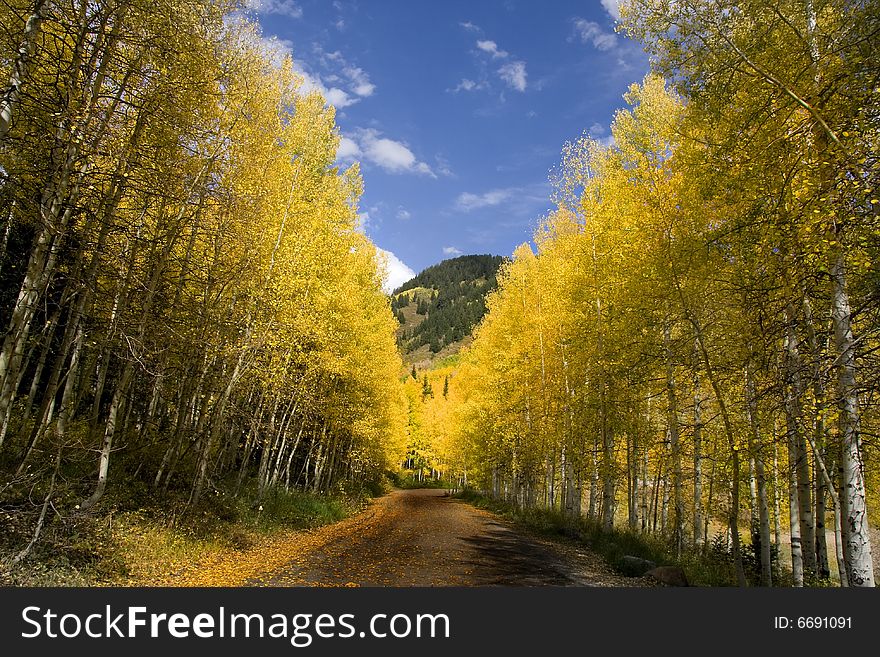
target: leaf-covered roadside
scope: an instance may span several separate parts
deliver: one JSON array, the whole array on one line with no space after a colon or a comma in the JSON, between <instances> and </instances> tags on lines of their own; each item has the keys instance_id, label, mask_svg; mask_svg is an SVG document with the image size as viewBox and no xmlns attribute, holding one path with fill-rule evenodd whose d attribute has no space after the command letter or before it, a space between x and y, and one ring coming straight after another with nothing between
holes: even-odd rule
<instances>
[{"instance_id":1,"label":"leaf-covered roadside","mask_svg":"<svg viewBox=\"0 0 880 657\"><path fill-rule=\"evenodd\" d=\"M369 505L369 498L279 492L268 495L260 503L254 496L244 495L234 500L210 499L193 512L180 515L173 504L134 510L126 510L88 517L69 518L57 531L49 531L38 548L39 554L16 567L0 569L0 585L37 586L236 586L248 579L286 563L316 540L318 530L355 515ZM4 529L16 516L0 517Z\"/></svg>"}]
</instances>

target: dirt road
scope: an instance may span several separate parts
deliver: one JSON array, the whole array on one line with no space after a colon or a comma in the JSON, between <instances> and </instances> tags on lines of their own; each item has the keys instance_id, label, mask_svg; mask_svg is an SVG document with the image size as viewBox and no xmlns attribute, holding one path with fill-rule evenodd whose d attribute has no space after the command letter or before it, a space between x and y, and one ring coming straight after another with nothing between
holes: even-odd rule
<instances>
[{"instance_id":1,"label":"dirt road","mask_svg":"<svg viewBox=\"0 0 880 657\"><path fill-rule=\"evenodd\" d=\"M376 501L361 514L314 532L288 563L258 577L249 578L244 584L256 586L453 586L498 585L628 586L639 585L639 581L614 575L600 557L582 548L558 544L523 533L494 515L447 496L440 490L394 491Z\"/></svg>"}]
</instances>

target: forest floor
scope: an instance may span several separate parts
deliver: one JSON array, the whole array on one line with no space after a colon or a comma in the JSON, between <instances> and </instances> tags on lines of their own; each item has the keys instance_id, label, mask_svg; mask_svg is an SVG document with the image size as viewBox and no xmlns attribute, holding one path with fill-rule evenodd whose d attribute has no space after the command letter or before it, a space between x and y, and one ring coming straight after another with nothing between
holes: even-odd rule
<instances>
[{"instance_id":1,"label":"forest floor","mask_svg":"<svg viewBox=\"0 0 880 657\"><path fill-rule=\"evenodd\" d=\"M236 554L218 554L162 579L163 586L470 586L477 585L650 586L646 579L617 576L601 557L583 547L556 542L526 532L484 510L477 509L436 489L397 490L373 501L364 511L334 524L311 530L284 533Z\"/></svg>"}]
</instances>

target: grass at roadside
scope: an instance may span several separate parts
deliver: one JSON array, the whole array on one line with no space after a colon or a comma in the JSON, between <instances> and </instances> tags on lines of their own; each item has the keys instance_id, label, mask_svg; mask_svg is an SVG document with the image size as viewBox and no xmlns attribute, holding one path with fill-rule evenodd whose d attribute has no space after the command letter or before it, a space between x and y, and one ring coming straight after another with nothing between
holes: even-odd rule
<instances>
[{"instance_id":1,"label":"grass at roadside","mask_svg":"<svg viewBox=\"0 0 880 657\"><path fill-rule=\"evenodd\" d=\"M697 586L732 586L736 583L732 556L722 536L718 536L703 548L688 548L676 559L667 540L660 535L644 534L618 528L606 533L598 523L587 518L573 519L565 518L560 511L536 508L524 509L500 500L496 500L472 490L456 493L458 498L475 506L495 513L523 528L551 538L579 542L600 555L619 573L625 575L642 574L632 571L632 562L622 557L631 556L650 561L658 565L678 565L684 570L690 584ZM760 564L750 545L746 543L743 547L743 563L751 584L757 585L760 573ZM789 585L790 574L779 568L777 562L773 578L777 586Z\"/></svg>"}]
</instances>

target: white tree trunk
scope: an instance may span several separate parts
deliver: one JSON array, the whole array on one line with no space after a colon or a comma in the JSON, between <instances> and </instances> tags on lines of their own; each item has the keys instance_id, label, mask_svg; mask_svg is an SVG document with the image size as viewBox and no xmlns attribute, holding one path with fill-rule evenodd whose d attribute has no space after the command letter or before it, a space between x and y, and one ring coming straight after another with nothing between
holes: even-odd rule
<instances>
[{"instance_id":1,"label":"white tree trunk","mask_svg":"<svg viewBox=\"0 0 880 657\"><path fill-rule=\"evenodd\" d=\"M4 140L10 129L21 97L21 87L27 76L29 60L33 57L48 4L47 0L37 0L25 24L23 37L13 64L9 82L0 99L0 143Z\"/></svg>"},{"instance_id":2,"label":"white tree trunk","mask_svg":"<svg viewBox=\"0 0 880 657\"><path fill-rule=\"evenodd\" d=\"M694 481L693 508L693 521L694 525L693 536L693 546L697 547L701 544L703 522L702 493L702 403L698 370L695 365L693 378L694 394L694 403L693 420L694 424L693 435L693 459Z\"/></svg>"},{"instance_id":3,"label":"white tree trunk","mask_svg":"<svg viewBox=\"0 0 880 657\"><path fill-rule=\"evenodd\" d=\"M861 459L859 427L860 418L857 393L854 340L851 325L851 310L846 286L845 257L843 251L839 251L833 261L831 270L832 288L832 318L837 371L839 414L839 433L842 445L841 461L842 471L842 517L845 561L849 585L861 587L873 587L875 583L866 505L864 466Z\"/></svg>"}]
</instances>

